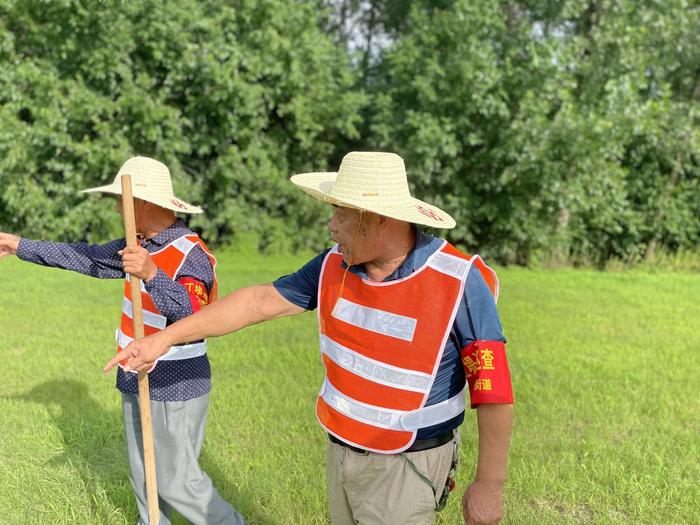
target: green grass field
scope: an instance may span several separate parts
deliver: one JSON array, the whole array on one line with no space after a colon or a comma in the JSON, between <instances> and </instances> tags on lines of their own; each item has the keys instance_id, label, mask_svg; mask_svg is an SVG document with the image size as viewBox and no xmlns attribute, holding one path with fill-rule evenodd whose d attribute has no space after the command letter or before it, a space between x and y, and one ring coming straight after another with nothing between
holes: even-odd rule
<instances>
[{"instance_id":1,"label":"green grass field","mask_svg":"<svg viewBox=\"0 0 700 525\"><path fill-rule=\"evenodd\" d=\"M700 524L700 275L632 272L608 273L567 269L550 271L509 268L500 270L502 293L499 307L507 337L516 401L504 523L513 524ZM36 267L9 257L0 263L0 524L133 524L138 519L128 480L115 375L102 376L101 366L114 352L113 333L118 321L121 281L99 281L68 272ZM328 523L324 483L324 435L315 421L313 405L323 374L318 352L315 314L309 313L294 318L279 320L211 341L210 352L214 377L208 427L202 462L222 494L254 524L308 525ZM267 257L231 250L219 253L222 291L269 280L298 268L306 256ZM470 413L464 426L458 493L464 489L474 470L476 440L474 413ZM459 496L454 494L437 523L461 524Z\"/></svg>"}]
</instances>

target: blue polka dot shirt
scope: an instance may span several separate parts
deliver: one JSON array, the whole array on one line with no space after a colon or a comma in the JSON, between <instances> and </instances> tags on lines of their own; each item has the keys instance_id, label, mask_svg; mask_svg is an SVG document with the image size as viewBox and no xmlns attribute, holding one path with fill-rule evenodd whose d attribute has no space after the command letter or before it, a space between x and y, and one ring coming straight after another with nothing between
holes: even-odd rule
<instances>
[{"instance_id":1,"label":"blue polka dot shirt","mask_svg":"<svg viewBox=\"0 0 700 525\"><path fill-rule=\"evenodd\" d=\"M22 238L17 251L18 258L32 263L75 271L93 277L105 279L125 278L121 258L117 252L125 247L125 239L119 239L99 245L83 243L63 243ZM187 289L176 281L188 276L201 281L210 293L214 280L214 274L209 258L199 246L195 246L189 253L173 281L160 269L152 280L144 285L162 315L166 317L168 325L192 314L192 305ZM208 357L205 355L188 359L169 361L159 361L154 370L149 373L150 399L160 401L182 401L201 396L209 392L211 387L211 372ZM151 252L163 249L166 245L180 237L194 233L182 221L178 221L152 238L141 240L141 246ZM124 371L119 367L116 387L122 392L134 396L138 395L137 374ZM120 324L120 310L115 308L115 328ZM121 299L115 304L121 305Z\"/></svg>"}]
</instances>

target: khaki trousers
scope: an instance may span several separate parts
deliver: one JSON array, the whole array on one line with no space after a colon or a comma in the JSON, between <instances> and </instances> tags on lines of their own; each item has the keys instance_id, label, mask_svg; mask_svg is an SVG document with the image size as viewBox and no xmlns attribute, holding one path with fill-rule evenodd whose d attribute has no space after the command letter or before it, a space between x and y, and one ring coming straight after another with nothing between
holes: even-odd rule
<instances>
[{"instance_id":1,"label":"khaki trousers","mask_svg":"<svg viewBox=\"0 0 700 525\"><path fill-rule=\"evenodd\" d=\"M454 442L459 442L459 433L453 440L439 447L427 450L405 454L414 464L436 487L437 494L410 466L403 455L397 454L384 455L371 453L364 455L332 442L327 444L327 489L332 525L432 525L436 515L436 504L442 493L451 466Z\"/></svg>"}]
</instances>

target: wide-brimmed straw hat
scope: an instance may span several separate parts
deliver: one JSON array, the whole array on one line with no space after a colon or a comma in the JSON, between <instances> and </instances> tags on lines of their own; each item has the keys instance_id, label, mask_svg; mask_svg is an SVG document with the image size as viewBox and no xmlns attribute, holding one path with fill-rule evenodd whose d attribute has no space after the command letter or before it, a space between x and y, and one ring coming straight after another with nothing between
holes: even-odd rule
<instances>
[{"instance_id":1,"label":"wide-brimmed straw hat","mask_svg":"<svg viewBox=\"0 0 700 525\"><path fill-rule=\"evenodd\" d=\"M305 192L317 199L335 205L368 211L403 221L439 228L449 229L455 227L455 221L449 214L434 206L412 197L409 188L403 159L394 153L374 152L351 152L344 157L338 172L319 172L298 174L291 177L291 181Z\"/></svg>"},{"instance_id":2,"label":"wide-brimmed straw hat","mask_svg":"<svg viewBox=\"0 0 700 525\"><path fill-rule=\"evenodd\" d=\"M167 209L177 212L192 214L202 213L202 208L186 203L174 195L170 172L166 165L156 160L146 157L138 156L129 159L123 164L112 183L108 185L82 190L81 193L94 192L104 192L118 195L122 195L121 180L121 175L131 175L133 197L150 202Z\"/></svg>"}]
</instances>

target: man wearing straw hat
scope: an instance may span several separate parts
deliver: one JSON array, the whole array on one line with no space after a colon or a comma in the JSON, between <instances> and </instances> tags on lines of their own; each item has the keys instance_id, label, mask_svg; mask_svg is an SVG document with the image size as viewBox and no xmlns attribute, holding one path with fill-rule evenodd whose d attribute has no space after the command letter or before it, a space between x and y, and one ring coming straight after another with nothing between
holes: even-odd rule
<instances>
[{"instance_id":1,"label":"man wearing straw hat","mask_svg":"<svg viewBox=\"0 0 700 525\"><path fill-rule=\"evenodd\" d=\"M453 486L460 426L463 420L468 389L472 406L477 408L479 448L475 478L463 495L464 520L468 525L497 523L501 517L513 398L503 336L495 304L499 286L494 272L477 256L465 255L445 241L420 232L415 225L452 229L456 222L442 210L410 196L403 160L392 153L353 152L345 156L338 172L294 175L291 181L312 196L334 206L328 226L335 244L294 273L267 284L237 290L212 306L151 336L131 344L105 367L105 372L121 359L128 359L128 366L137 370L147 368L174 343L228 333L261 321L318 309L320 344L326 376L316 402L317 419L329 437L327 449L327 477L330 512L333 524L431 524Z\"/></svg>"},{"instance_id":2,"label":"man wearing straw hat","mask_svg":"<svg viewBox=\"0 0 700 525\"><path fill-rule=\"evenodd\" d=\"M0 257L14 253L21 259L41 265L71 270L102 279L123 279L130 273L143 281L141 290L146 334L154 334L171 324L198 311L216 298L217 284L214 270L216 261L199 237L175 216L174 212L193 214L203 210L174 197L169 169L161 162L145 157L134 157L124 163L112 184L83 191L121 195L121 175L130 175L132 180L137 231L140 235L140 246L127 247L123 238L99 245L31 240L0 232ZM168 525L173 508L193 524L241 525L245 521L219 494L197 462L204 438L210 388L210 366L206 353L206 340L200 338L173 347L163 354L149 375L153 433L156 458L158 492L161 513L159 525ZM148 510L143 460L137 374L119 367L116 387L121 391L123 415L131 481L137 500L141 525L148 523ZM118 351L125 347L133 338L132 310L128 282L125 283L120 325L116 332ZM121 214L121 200L117 205Z\"/></svg>"}]
</instances>

